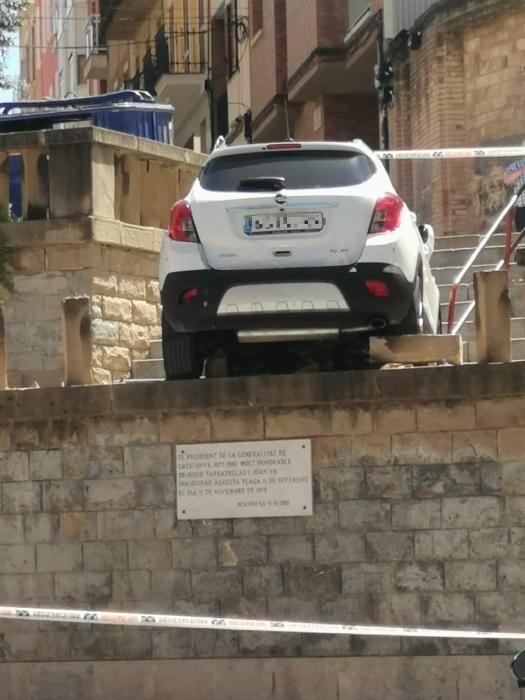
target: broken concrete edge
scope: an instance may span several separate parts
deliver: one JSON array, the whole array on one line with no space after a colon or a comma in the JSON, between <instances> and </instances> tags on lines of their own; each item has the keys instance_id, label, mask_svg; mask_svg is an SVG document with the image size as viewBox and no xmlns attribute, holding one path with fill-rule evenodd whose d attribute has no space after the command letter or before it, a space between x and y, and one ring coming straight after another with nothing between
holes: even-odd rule
<instances>
[{"instance_id":1,"label":"broken concrete edge","mask_svg":"<svg viewBox=\"0 0 525 700\"><path fill-rule=\"evenodd\" d=\"M437 363L446 363L456 365L461 365L463 361L463 347L461 335L413 335L411 336L397 336L371 337L369 342L370 358L374 364L394 363L398 364L425 365Z\"/></svg>"},{"instance_id":2,"label":"broken concrete edge","mask_svg":"<svg viewBox=\"0 0 525 700\"><path fill-rule=\"evenodd\" d=\"M364 370L343 373L276 376L167 382L149 381L118 384L11 390L0 391L0 421L30 421L95 416L125 416L167 412L189 413L221 409L246 409L262 407L308 407L337 404L408 403L440 401L477 400L486 397L492 398L525 395L525 361L505 364L449 366L412 368L401 371Z\"/></svg>"}]
</instances>

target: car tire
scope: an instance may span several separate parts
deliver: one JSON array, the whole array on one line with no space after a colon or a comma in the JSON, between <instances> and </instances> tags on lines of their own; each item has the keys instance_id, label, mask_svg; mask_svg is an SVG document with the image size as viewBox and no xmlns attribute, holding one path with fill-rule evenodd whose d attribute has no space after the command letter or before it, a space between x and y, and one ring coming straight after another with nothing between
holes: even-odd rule
<instances>
[{"instance_id":1,"label":"car tire","mask_svg":"<svg viewBox=\"0 0 525 700\"><path fill-rule=\"evenodd\" d=\"M423 303L423 296L421 276L418 274L414 287L412 301L408 312L400 325L400 333L403 335L416 335L424 333L425 323L425 317Z\"/></svg>"},{"instance_id":2,"label":"car tire","mask_svg":"<svg viewBox=\"0 0 525 700\"><path fill-rule=\"evenodd\" d=\"M197 334L185 333L178 333L173 330L163 315L162 320L162 346L164 367L167 380L194 379L200 377L203 369L204 357L199 345L199 339Z\"/></svg>"}]
</instances>

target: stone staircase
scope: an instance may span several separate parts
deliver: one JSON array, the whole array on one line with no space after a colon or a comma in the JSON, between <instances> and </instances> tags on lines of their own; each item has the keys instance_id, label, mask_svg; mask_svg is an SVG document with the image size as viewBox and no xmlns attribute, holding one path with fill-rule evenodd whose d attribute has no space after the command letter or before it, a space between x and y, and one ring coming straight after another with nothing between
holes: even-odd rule
<instances>
[{"instance_id":1,"label":"stone staircase","mask_svg":"<svg viewBox=\"0 0 525 700\"><path fill-rule=\"evenodd\" d=\"M434 275L440 288L442 316L446 333L446 322L448 315L448 300L451 283L471 254L479 241L479 235L441 237L436 239L436 248L432 259ZM525 268L518 267L513 263L510 270L510 287L512 318L512 360L525 360ZM480 270L493 269L503 256L504 248L504 234L496 234L482 253L477 262L458 289L456 311L456 319L460 318L467 305L473 298L472 276L474 271ZM133 379L145 380L164 379L161 340L155 340L151 342L149 358L133 362L132 375ZM461 332L464 343L464 362L475 362L474 311Z\"/></svg>"}]
</instances>

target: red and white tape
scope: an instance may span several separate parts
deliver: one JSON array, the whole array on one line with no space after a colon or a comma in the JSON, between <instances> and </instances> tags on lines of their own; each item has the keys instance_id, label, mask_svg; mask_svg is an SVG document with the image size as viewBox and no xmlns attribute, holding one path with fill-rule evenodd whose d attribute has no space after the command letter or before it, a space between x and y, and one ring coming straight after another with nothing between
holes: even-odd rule
<instances>
[{"instance_id":1,"label":"red and white tape","mask_svg":"<svg viewBox=\"0 0 525 700\"><path fill-rule=\"evenodd\" d=\"M525 147L521 146L514 147L461 148L425 149L403 150L375 151L376 155L383 160L420 160L427 159L434 160L480 158L507 157L514 157L525 158Z\"/></svg>"},{"instance_id":2,"label":"red and white tape","mask_svg":"<svg viewBox=\"0 0 525 700\"><path fill-rule=\"evenodd\" d=\"M64 623L114 625L123 626L204 629L289 633L399 637L478 639L525 640L525 632L495 631L485 631L462 629L440 629L315 623L301 622L207 617L85 610L36 608L5 606L0 608L0 618L24 621L43 621Z\"/></svg>"}]
</instances>

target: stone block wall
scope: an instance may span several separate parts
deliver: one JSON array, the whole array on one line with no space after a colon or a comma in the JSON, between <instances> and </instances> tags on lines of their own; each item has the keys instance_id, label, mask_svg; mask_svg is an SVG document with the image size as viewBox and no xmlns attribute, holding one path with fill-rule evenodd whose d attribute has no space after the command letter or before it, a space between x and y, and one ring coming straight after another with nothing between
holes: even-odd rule
<instances>
[{"instance_id":1,"label":"stone block wall","mask_svg":"<svg viewBox=\"0 0 525 700\"><path fill-rule=\"evenodd\" d=\"M525 365L512 364L289 377L11 391L0 393L0 603L82 607L299 620L522 630L525 619L522 603L525 581L525 479L522 466L525 447ZM125 662L140 660L145 674L160 679L166 659L212 659L219 678L226 659L237 680L244 674L242 659L268 659L258 663L261 688L277 677L282 698L372 698L378 686L361 675L368 656L392 669L392 697L410 697L406 678L421 678L418 663L430 663L434 674L423 683L420 697L460 698L514 698L507 660L520 646L513 642L267 634L240 632L82 627L5 621L0 623L0 672L17 688L20 663L31 663L34 677L58 669L79 685L78 697L103 698L103 694L86 694L109 661L122 671L113 676L112 696L126 698ZM313 517L178 521L176 515L175 447L178 443L311 437L313 454L314 512ZM309 669L288 664L287 678L278 674L279 659L312 658L321 683L303 694ZM469 682L474 668L492 669L495 679L482 674L492 695L473 694ZM190 697L209 698L216 692L188 677ZM345 657L363 684L354 688L335 659ZM144 691L144 700L169 697L160 680ZM328 682L331 667L337 676Z\"/></svg>"},{"instance_id":2,"label":"stone block wall","mask_svg":"<svg viewBox=\"0 0 525 700\"><path fill-rule=\"evenodd\" d=\"M91 359L87 374L94 383L105 383L129 377L132 361L147 356L151 340L160 336L160 314L158 280L158 255L171 204L186 193L203 159L200 155L181 149L102 129L80 128L36 133L0 135L0 204L7 205L9 186L7 163L10 156L21 153L23 161L22 193L23 221L0 224L0 228L15 251L13 293L3 292L8 385L18 387L59 385L65 381L63 301L70 297L87 297L90 303Z\"/></svg>"},{"instance_id":3,"label":"stone block wall","mask_svg":"<svg viewBox=\"0 0 525 700\"><path fill-rule=\"evenodd\" d=\"M129 376L132 361L147 356L151 340L160 336L160 310L158 280L158 251L162 232L157 229L135 227L118 222L96 219L80 221L23 222L6 226L12 237L16 252L14 292L4 296L8 385L16 387L60 385L64 380L64 352L63 301L67 298L82 296L89 298L91 331L91 380L95 383L107 383Z\"/></svg>"}]
</instances>

